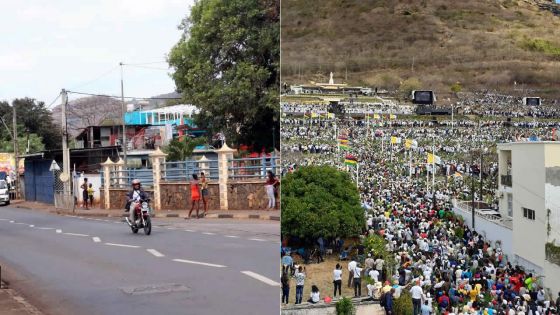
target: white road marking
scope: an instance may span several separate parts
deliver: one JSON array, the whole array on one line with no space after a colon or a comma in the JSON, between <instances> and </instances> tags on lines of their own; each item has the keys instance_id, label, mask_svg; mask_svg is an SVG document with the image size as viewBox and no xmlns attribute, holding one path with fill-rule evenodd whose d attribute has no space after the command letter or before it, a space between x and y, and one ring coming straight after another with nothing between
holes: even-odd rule
<instances>
[{"instance_id":1,"label":"white road marking","mask_svg":"<svg viewBox=\"0 0 560 315\"><path fill-rule=\"evenodd\" d=\"M212 267L220 268L224 268L227 266L216 264L207 263L194 261L181 259L173 259L173 261L178 262L201 265Z\"/></svg>"},{"instance_id":2,"label":"white road marking","mask_svg":"<svg viewBox=\"0 0 560 315\"><path fill-rule=\"evenodd\" d=\"M1 221L8 221L10 219L4 219L0 218Z\"/></svg>"},{"instance_id":3,"label":"white road marking","mask_svg":"<svg viewBox=\"0 0 560 315\"><path fill-rule=\"evenodd\" d=\"M51 230L55 228L47 227L37 227L37 229L46 230Z\"/></svg>"},{"instance_id":4,"label":"white road marking","mask_svg":"<svg viewBox=\"0 0 560 315\"><path fill-rule=\"evenodd\" d=\"M57 233L62 233L62 230L61 229L57 229L56 232Z\"/></svg>"},{"instance_id":5,"label":"white road marking","mask_svg":"<svg viewBox=\"0 0 560 315\"><path fill-rule=\"evenodd\" d=\"M248 239L254 241L258 241L262 242L267 241L263 239L251 238L252 239Z\"/></svg>"},{"instance_id":6,"label":"white road marking","mask_svg":"<svg viewBox=\"0 0 560 315\"><path fill-rule=\"evenodd\" d=\"M89 235L76 233L62 233L66 235L76 236L89 237Z\"/></svg>"},{"instance_id":7,"label":"white road marking","mask_svg":"<svg viewBox=\"0 0 560 315\"><path fill-rule=\"evenodd\" d=\"M157 257L163 257L166 255L161 254L161 253L154 249L147 249L148 252Z\"/></svg>"},{"instance_id":8,"label":"white road marking","mask_svg":"<svg viewBox=\"0 0 560 315\"><path fill-rule=\"evenodd\" d=\"M188 229L186 229L183 231L190 232L196 232L196 231Z\"/></svg>"},{"instance_id":9,"label":"white road marking","mask_svg":"<svg viewBox=\"0 0 560 315\"><path fill-rule=\"evenodd\" d=\"M265 283L272 286L280 286L280 283L279 283L268 278L259 274L249 271L241 271L241 273Z\"/></svg>"},{"instance_id":10,"label":"white road marking","mask_svg":"<svg viewBox=\"0 0 560 315\"><path fill-rule=\"evenodd\" d=\"M14 223L14 221L12 220L8 221L11 223Z\"/></svg>"},{"instance_id":11,"label":"white road marking","mask_svg":"<svg viewBox=\"0 0 560 315\"><path fill-rule=\"evenodd\" d=\"M36 227L33 225L29 225L29 227L34 228L32 227Z\"/></svg>"},{"instance_id":12,"label":"white road marking","mask_svg":"<svg viewBox=\"0 0 560 315\"><path fill-rule=\"evenodd\" d=\"M229 235L225 235L225 237L230 238L239 238L239 236Z\"/></svg>"},{"instance_id":13,"label":"white road marking","mask_svg":"<svg viewBox=\"0 0 560 315\"><path fill-rule=\"evenodd\" d=\"M18 222L14 222L14 224L25 225L29 225L26 223Z\"/></svg>"},{"instance_id":14,"label":"white road marking","mask_svg":"<svg viewBox=\"0 0 560 315\"><path fill-rule=\"evenodd\" d=\"M171 230L176 230L176 228L173 228L169 227L166 229Z\"/></svg>"},{"instance_id":15,"label":"white road marking","mask_svg":"<svg viewBox=\"0 0 560 315\"><path fill-rule=\"evenodd\" d=\"M122 247L135 248L140 248L140 246L132 245L121 244L111 243L105 243L105 245L114 246Z\"/></svg>"},{"instance_id":16,"label":"white road marking","mask_svg":"<svg viewBox=\"0 0 560 315\"><path fill-rule=\"evenodd\" d=\"M210 235L215 235L215 233L208 232L205 232L201 234Z\"/></svg>"},{"instance_id":17,"label":"white road marking","mask_svg":"<svg viewBox=\"0 0 560 315\"><path fill-rule=\"evenodd\" d=\"M101 242L100 238L98 237L92 237L92 240L97 243L100 242Z\"/></svg>"}]
</instances>

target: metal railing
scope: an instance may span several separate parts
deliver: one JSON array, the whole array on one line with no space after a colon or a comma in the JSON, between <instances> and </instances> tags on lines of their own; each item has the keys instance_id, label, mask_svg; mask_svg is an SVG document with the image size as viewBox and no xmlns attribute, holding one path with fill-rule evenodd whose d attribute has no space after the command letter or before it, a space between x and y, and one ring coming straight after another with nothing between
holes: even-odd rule
<instances>
[{"instance_id":1,"label":"metal railing","mask_svg":"<svg viewBox=\"0 0 560 315\"><path fill-rule=\"evenodd\" d=\"M230 179L253 179L251 178L263 179L266 177L267 171L271 171L278 176L280 172L279 158L275 156L271 157L247 158L233 159L228 160L228 175Z\"/></svg>"},{"instance_id":2,"label":"metal railing","mask_svg":"<svg viewBox=\"0 0 560 315\"><path fill-rule=\"evenodd\" d=\"M512 175L501 175L500 178L501 185L508 186L508 187L512 187Z\"/></svg>"},{"instance_id":3,"label":"metal railing","mask_svg":"<svg viewBox=\"0 0 560 315\"><path fill-rule=\"evenodd\" d=\"M132 180L137 179L141 181L143 187L149 187L153 186L153 173L152 169L124 169L120 171L118 170L112 170L110 173L110 188L126 188L130 187ZM103 181L103 175L102 178Z\"/></svg>"},{"instance_id":4,"label":"metal railing","mask_svg":"<svg viewBox=\"0 0 560 315\"><path fill-rule=\"evenodd\" d=\"M506 227L510 229L512 228L512 220L508 218L504 218L500 216L492 214L484 213L483 210L493 210L491 209L479 209L475 207L475 213L477 217L480 217ZM455 207L463 212L468 213L466 214L471 215L472 211L471 201L460 201L455 203Z\"/></svg>"},{"instance_id":5,"label":"metal railing","mask_svg":"<svg viewBox=\"0 0 560 315\"><path fill-rule=\"evenodd\" d=\"M204 161L188 160L187 161L167 162L162 165L162 181L188 181L192 179L192 174L196 174L200 176L200 172L204 172L206 177L211 180L218 180L219 174L218 160L206 160Z\"/></svg>"}]
</instances>

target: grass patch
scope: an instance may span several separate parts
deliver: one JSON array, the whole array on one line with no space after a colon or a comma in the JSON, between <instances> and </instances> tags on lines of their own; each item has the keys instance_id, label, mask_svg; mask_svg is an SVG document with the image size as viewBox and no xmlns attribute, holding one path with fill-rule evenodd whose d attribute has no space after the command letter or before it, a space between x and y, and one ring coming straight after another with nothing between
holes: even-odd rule
<instances>
[{"instance_id":1,"label":"grass patch","mask_svg":"<svg viewBox=\"0 0 560 315\"><path fill-rule=\"evenodd\" d=\"M525 49L531 51L543 53L555 57L560 57L560 45L559 45L547 40L538 38L533 39L525 38L520 41L520 46Z\"/></svg>"}]
</instances>

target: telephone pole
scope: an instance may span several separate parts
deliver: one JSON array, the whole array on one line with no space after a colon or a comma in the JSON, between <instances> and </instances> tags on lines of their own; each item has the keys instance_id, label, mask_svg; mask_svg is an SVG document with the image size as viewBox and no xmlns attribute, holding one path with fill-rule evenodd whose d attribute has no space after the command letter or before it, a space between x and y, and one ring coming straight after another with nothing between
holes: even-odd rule
<instances>
[{"instance_id":1,"label":"telephone pole","mask_svg":"<svg viewBox=\"0 0 560 315\"><path fill-rule=\"evenodd\" d=\"M12 105L13 111L13 138L12 136L13 142L14 151L15 165L15 178L16 184L15 186L16 200L19 196L19 156L18 152L17 131L17 123L16 102L13 102L13 107Z\"/></svg>"},{"instance_id":2,"label":"telephone pole","mask_svg":"<svg viewBox=\"0 0 560 315\"><path fill-rule=\"evenodd\" d=\"M67 95L67 91L64 89L62 89L61 94L61 100L62 116L61 125L63 132L62 146L63 160L63 170L62 174L61 179L63 183L63 191L65 196L70 194L70 180L69 182L70 174L70 156L68 146L67 118L66 113L67 102L68 100Z\"/></svg>"},{"instance_id":3,"label":"telephone pole","mask_svg":"<svg viewBox=\"0 0 560 315\"><path fill-rule=\"evenodd\" d=\"M119 63L121 70L121 103L122 119L123 141L122 145L123 151L123 155L124 165L126 169L127 163L127 151L126 134L125 115L126 111L125 110L124 95L123 74L123 63L121 62Z\"/></svg>"}]
</instances>

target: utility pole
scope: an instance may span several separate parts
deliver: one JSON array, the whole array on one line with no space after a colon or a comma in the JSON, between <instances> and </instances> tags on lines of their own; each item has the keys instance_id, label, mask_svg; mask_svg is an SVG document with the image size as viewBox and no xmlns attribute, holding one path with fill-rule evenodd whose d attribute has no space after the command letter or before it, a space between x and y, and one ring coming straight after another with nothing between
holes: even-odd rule
<instances>
[{"instance_id":1,"label":"utility pole","mask_svg":"<svg viewBox=\"0 0 560 315\"><path fill-rule=\"evenodd\" d=\"M15 165L15 178L16 184L15 186L16 200L19 196L19 156L18 152L17 131L17 125L16 102L13 102L13 107L12 105L13 111L13 138L12 136L13 142L14 151Z\"/></svg>"},{"instance_id":2,"label":"utility pole","mask_svg":"<svg viewBox=\"0 0 560 315\"><path fill-rule=\"evenodd\" d=\"M119 63L121 70L121 97L122 123L123 137L123 141L122 143L123 153L124 166L126 169L127 165L127 145L126 134L125 115L126 111L125 110L124 95L123 74L123 63L121 62Z\"/></svg>"},{"instance_id":3,"label":"utility pole","mask_svg":"<svg viewBox=\"0 0 560 315\"><path fill-rule=\"evenodd\" d=\"M62 104L61 102L62 113L62 117L61 126L63 129L62 149L63 157L63 170L62 174L60 178L63 183L63 192L65 196L70 195L70 154L68 146L67 118L66 111L67 104L68 100L67 91L63 88L61 92L61 96Z\"/></svg>"}]
</instances>

